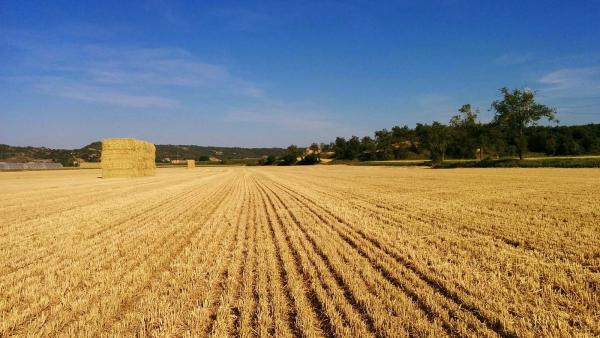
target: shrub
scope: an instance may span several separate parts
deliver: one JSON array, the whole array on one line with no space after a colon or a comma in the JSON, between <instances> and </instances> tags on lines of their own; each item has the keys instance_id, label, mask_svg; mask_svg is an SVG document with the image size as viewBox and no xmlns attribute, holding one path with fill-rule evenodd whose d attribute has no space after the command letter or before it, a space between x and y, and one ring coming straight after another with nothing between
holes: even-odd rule
<instances>
[{"instance_id":1,"label":"shrub","mask_svg":"<svg viewBox=\"0 0 600 338\"><path fill-rule=\"evenodd\" d=\"M258 163L260 165L272 165L276 163L277 162L277 158L273 155L270 155L266 158L260 159Z\"/></svg>"},{"instance_id":2,"label":"shrub","mask_svg":"<svg viewBox=\"0 0 600 338\"><path fill-rule=\"evenodd\" d=\"M299 162L297 163L300 165L312 165L317 164L321 161L320 160L317 154L313 153L307 155Z\"/></svg>"},{"instance_id":3,"label":"shrub","mask_svg":"<svg viewBox=\"0 0 600 338\"><path fill-rule=\"evenodd\" d=\"M499 168L520 167L525 168L546 167L569 168L600 168L600 158L564 158L532 159L526 159L522 160L514 159L501 159L495 160L487 158L481 161L448 162L434 164L433 167L438 169L459 168L490 168L495 167Z\"/></svg>"},{"instance_id":4,"label":"shrub","mask_svg":"<svg viewBox=\"0 0 600 338\"><path fill-rule=\"evenodd\" d=\"M290 153L285 154L281 159L281 162L277 165L282 165L284 166L296 164L297 160L296 154L290 152Z\"/></svg>"}]
</instances>

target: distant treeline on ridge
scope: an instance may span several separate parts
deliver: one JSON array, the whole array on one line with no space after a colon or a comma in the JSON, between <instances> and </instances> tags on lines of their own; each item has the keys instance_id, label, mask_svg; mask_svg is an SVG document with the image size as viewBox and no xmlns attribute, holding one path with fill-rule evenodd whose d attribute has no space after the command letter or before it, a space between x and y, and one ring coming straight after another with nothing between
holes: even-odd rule
<instances>
[{"instance_id":1,"label":"distant treeline on ridge","mask_svg":"<svg viewBox=\"0 0 600 338\"><path fill-rule=\"evenodd\" d=\"M266 156L279 156L286 150L282 148L254 148L232 147L219 147L188 145L159 145L156 145L156 158L157 162L168 162L179 159L193 159L199 161L241 159L252 158L257 159ZM61 163L65 166L72 166L82 161L87 162L99 162L102 147L101 142L94 142L79 149L52 149L44 147L20 147L0 144L0 161L21 162L26 162L34 160L48 160L54 162Z\"/></svg>"}]
</instances>

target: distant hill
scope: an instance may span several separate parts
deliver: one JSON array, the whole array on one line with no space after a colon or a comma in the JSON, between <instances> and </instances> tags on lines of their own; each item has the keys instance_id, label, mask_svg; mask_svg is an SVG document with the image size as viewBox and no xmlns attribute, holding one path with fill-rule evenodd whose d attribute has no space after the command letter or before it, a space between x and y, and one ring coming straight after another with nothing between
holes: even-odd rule
<instances>
[{"instance_id":1,"label":"distant hill","mask_svg":"<svg viewBox=\"0 0 600 338\"><path fill-rule=\"evenodd\" d=\"M253 148L231 147L218 147L208 146L186 145L156 145L157 151L156 156L158 161L162 161L167 158L172 159L185 159L206 160L207 157L214 157L220 159L235 159L258 158L271 155L279 156L286 150L282 148Z\"/></svg>"},{"instance_id":2,"label":"distant hill","mask_svg":"<svg viewBox=\"0 0 600 338\"><path fill-rule=\"evenodd\" d=\"M82 160L88 162L96 162L100 161L101 149L101 142L94 142L79 149L54 149L43 147L22 147L0 144L0 161L9 162L52 161L52 162L61 163L65 166L72 166L77 162ZM258 158L271 155L279 156L284 152L284 148L254 148L199 146L194 145L156 145L157 151L156 158L158 162L177 159L185 159L206 160L209 158L215 158L223 160L232 159Z\"/></svg>"}]
</instances>

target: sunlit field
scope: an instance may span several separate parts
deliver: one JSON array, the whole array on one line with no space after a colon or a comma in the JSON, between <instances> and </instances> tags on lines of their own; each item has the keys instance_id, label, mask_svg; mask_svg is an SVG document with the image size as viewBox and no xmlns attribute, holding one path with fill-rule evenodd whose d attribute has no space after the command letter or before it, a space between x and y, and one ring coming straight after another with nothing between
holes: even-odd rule
<instances>
[{"instance_id":1,"label":"sunlit field","mask_svg":"<svg viewBox=\"0 0 600 338\"><path fill-rule=\"evenodd\" d=\"M131 179L100 179L100 169L83 170L0 173L0 335L71 336L239 336L315 337L320 336L368 337L381 336L600 336L600 169L465 169L443 170L396 167L320 166L314 167L219 167L157 169L157 176Z\"/></svg>"}]
</instances>

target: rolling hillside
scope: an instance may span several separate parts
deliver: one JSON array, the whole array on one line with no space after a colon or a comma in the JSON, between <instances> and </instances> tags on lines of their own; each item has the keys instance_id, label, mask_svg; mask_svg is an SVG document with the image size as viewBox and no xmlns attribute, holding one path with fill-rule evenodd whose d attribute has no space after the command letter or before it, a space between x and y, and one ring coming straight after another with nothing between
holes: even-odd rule
<instances>
[{"instance_id":1,"label":"rolling hillside","mask_svg":"<svg viewBox=\"0 0 600 338\"><path fill-rule=\"evenodd\" d=\"M95 162L99 161L101 152L101 142L95 142L78 149L53 149L45 147L23 147L0 144L0 161L13 162L19 162L40 161L45 160L60 163L66 166L73 166L74 162L81 160L88 162ZM156 155L157 161L164 161L167 159L194 159L198 160L203 158L210 157L221 159L232 159L259 158L263 156L274 155L279 155L285 150L281 148L252 148L230 147L196 146L198 145L156 145L157 151Z\"/></svg>"}]
</instances>

